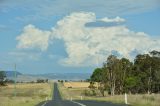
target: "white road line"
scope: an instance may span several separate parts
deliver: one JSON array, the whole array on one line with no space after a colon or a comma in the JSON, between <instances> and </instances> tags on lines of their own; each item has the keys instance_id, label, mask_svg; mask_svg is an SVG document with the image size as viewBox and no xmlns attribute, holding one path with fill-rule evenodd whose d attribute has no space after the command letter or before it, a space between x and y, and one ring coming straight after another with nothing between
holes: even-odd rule
<instances>
[{"instance_id":1,"label":"white road line","mask_svg":"<svg viewBox=\"0 0 160 106\"><path fill-rule=\"evenodd\" d=\"M44 104L41 105L44 106L47 104L47 100Z\"/></svg>"},{"instance_id":2,"label":"white road line","mask_svg":"<svg viewBox=\"0 0 160 106\"><path fill-rule=\"evenodd\" d=\"M81 106L87 106L83 104L78 102L72 101L70 101Z\"/></svg>"}]
</instances>

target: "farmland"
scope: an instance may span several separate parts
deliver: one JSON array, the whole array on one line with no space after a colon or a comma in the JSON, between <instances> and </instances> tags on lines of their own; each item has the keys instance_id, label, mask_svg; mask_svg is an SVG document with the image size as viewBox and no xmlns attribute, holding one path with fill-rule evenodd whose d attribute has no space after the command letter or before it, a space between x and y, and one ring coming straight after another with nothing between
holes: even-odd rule
<instances>
[{"instance_id":1,"label":"farmland","mask_svg":"<svg viewBox=\"0 0 160 106\"><path fill-rule=\"evenodd\" d=\"M91 83L85 82L65 82L64 85L64 87L69 88L69 87L74 88L88 88L90 84Z\"/></svg>"},{"instance_id":2,"label":"farmland","mask_svg":"<svg viewBox=\"0 0 160 106\"><path fill-rule=\"evenodd\" d=\"M23 106L21 105L26 106L33 106L43 101L47 98L50 99L51 95L51 93L52 85L48 83L38 83L40 84L35 83L31 84L26 83L22 84L17 84L16 89L16 97L13 95L15 95L14 86L13 84L9 84L8 86L0 87L0 97L1 103L0 101L0 106Z\"/></svg>"}]
</instances>

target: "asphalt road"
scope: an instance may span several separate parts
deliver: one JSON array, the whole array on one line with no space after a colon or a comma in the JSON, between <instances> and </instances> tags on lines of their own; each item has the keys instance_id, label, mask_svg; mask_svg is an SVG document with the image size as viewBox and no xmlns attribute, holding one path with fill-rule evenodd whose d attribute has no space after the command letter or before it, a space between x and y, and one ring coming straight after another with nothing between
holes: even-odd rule
<instances>
[{"instance_id":1,"label":"asphalt road","mask_svg":"<svg viewBox=\"0 0 160 106\"><path fill-rule=\"evenodd\" d=\"M57 85L57 83L54 83L54 91L53 95L54 93L52 100L44 102L41 103L36 106L125 106L127 105L123 105L113 104L109 102L105 102L91 101L82 100L80 101L76 101L62 100L62 99L59 92Z\"/></svg>"}]
</instances>

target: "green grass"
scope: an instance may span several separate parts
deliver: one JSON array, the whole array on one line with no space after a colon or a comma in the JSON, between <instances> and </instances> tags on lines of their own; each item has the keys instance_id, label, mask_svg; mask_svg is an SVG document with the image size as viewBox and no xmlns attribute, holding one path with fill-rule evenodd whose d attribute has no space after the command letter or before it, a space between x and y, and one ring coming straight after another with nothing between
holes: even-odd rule
<instances>
[{"instance_id":1,"label":"green grass","mask_svg":"<svg viewBox=\"0 0 160 106\"><path fill-rule=\"evenodd\" d=\"M14 97L14 85L10 84L9 85L4 87L0 87L0 106L34 106L39 103L46 100L46 98L50 99L52 95L51 96L52 89L50 88L53 88L50 83L43 83L39 84L17 84L16 89L16 97Z\"/></svg>"}]
</instances>

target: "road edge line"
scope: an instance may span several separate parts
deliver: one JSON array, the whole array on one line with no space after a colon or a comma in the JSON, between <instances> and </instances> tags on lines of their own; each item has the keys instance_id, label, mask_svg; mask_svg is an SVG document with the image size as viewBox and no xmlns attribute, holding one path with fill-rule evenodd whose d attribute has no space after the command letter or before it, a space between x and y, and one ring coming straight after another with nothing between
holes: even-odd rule
<instances>
[{"instance_id":1,"label":"road edge line","mask_svg":"<svg viewBox=\"0 0 160 106\"><path fill-rule=\"evenodd\" d=\"M40 106L45 106L47 104L47 100L45 103Z\"/></svg>"},{"instance_id":2,"label":"road edge line","mask_svg":"<svg viewBox=\"0 0 160 106\"><path fill-rule=\"evenodd\" d=\"M81 106L87 106L83 104L75 101L70 101Z\"/></svg>"}]
</instances>

